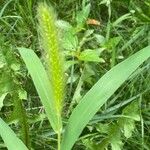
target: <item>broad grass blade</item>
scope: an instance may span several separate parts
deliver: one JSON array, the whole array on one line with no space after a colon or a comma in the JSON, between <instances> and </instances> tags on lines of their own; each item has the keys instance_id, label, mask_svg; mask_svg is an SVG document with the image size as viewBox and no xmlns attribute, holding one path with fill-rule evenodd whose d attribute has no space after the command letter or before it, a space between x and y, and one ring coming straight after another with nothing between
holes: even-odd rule
<instances>
[{"instance_id":1,"label":"broad grass blade","mask_svg":"<svg viewBox=\"0 0 150 150\"><path fill-rule=\"evenodd\" d=\"M51 125L55 132L57 132L58 131L60 126L59 127L58 121L59 119L55 109L55 103L53 98L52 89L49 79L45 70L40 60L34 52L33 50L25 48L18 48L19 51L24 61L31 76L37 91L44 107L48 118L51 124Z\"/></svg>"},{"instance_id":2,"label":"broad grass blade","mask_svg":"<svg viewBox=\"0 0 150 150\"><path fill-rule=\"evenodd\" d=\"M6 145L8 149L9 150L17 150L15 149L20 150L28 150L28 149L24 144L16 135L10 127L0 118L0 134Z\"/></svg>"},{"instance_id":3,"label":"broad grass blade","mask_svg":"<svg viewBox=\"0 0 150 150\"><path fill-rule=\"evenodd\" d=\"M71 150L72 147L78 138L84 128L96 113L99 109L114 93L129 77L142 63L150 57L150 46L147 47L139 51L114 67L103 76L91 89L81 100L80 102L73 111L68 121L68 123L66 127L62 141L61 147L62 149L60 150Z\"/></svg>"}]
</instances>

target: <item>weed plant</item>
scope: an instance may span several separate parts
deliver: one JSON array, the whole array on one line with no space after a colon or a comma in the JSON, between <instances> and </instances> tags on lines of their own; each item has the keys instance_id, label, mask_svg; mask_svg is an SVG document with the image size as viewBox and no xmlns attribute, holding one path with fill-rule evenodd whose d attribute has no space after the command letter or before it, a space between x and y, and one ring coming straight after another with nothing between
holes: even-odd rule
<instances>
[{"instance_id":1,"label":"weed plant","mask_svg":"<svg viewBox=\"0 0 150 150\"><path fill-rule=\"evenodd\" d=\"M150 12L150 1L112 0L96 0L92 1L88 0L69 0L41 1L30 0L26 1L20 0L1 0L0 3L0 118L0 149L19 150L44 149L49 150L80 150L81 149L100 150L108 149L117 150L125 149L150 150L150 107L149 103L150 93L150 63L149 59L150 55Z\"/></svg>"}]
</instances>

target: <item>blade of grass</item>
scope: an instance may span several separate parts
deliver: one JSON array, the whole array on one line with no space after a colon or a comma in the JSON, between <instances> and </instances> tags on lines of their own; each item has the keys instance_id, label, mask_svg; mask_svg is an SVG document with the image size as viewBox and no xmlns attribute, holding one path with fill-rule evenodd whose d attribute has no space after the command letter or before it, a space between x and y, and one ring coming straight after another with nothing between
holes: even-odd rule
<instances>
[{"instance_id":1,"label":"blade of grass","mask_svg":"<svg viewBox=\"0 0 150 150\"><path fill-rule=\"evenodd\" d=\"M0 13L0 18L1 18L6 8L12 0L11 0L6 3L5 4L1 10Z\"/></svg>"},{"instance_id":2,"label":"blade of grass","mask_svg":"<svg viewBox=\"0 0 150 150\"><path fill-rule=\"evenodd\" d=\"M128 13L124 15L119 18L114 22L112 24L113 27L117 26L119 24L123 21L127 19L130 19L131 17L131 13Z\"/></svg>"},{"instance_id":3,"label":"blade of grass","mask_svg":"<svg viewBox=\"0 0 150 150\"><path fill-rule=\"evenodd\" d=\"M41 100L42 104L43 104L48 118L50 122L52 127L56 133L59 130L58 119L59 116L57 115L55 107L55 104L53 100L52 88L48 77L46 72L40 60L34 52L33 50L25 48L18 48L19 51L24 61L31 76L37 91Z\"/></svg>"},{"instance_id":4,"label":"blade of grass","mask_svg":"<svg viewBox=\"0 0 150 150\"><path fill-rule=\"evenodd\" d=\"M61 150L71 150L72 147L78 138L84 128L87 124L92 118L103 104L111 97L114 93L128 78L144 61L150 57L150 46L148 46L128 58L114 67L103 76L91 89L81 100L79 104L77 106L73 111L68 121L63 137L61 147L62 145Z\"/></svg>"},{"instance_id":5,"label":"blade of grass","mask_svg":"<svg viewBox=\"0 0 150 150\"><path fill-rule=\"evenodd\" d=\"M0 134L6 145L8 149L9 150L16 150L16 148L19 150L28 150L28 149L19 138L18 139L16 135L11 128L0 118Z\"/></svg>"},{"instance_id":6,"label":"blade of grass","mask_svg":"<svg viewBox=\"0 0 150 150\"><path fill-rule=\"evenodd\" d=\"M145 31L146 33L146 28L145 27L141 27L143 28L135 35L129 38L131 39L122 46L122 48L118 51L120 52L124 51L126 49L131 46L131 44L135 42L138 38L143 36L144 34Z\"/></svg>"}]
</instances>

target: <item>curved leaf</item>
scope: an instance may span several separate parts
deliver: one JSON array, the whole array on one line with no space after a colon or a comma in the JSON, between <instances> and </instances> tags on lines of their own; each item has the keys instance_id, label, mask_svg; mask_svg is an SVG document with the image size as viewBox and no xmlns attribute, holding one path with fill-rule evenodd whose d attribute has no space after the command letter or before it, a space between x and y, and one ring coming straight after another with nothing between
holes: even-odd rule
<instances>
[{"instance_id":1,"label":"curved leaf","mask_svg":"<svg viewBox=\"0 0 150 150\"><path fill-rule=\"evenodd\" d=\"M25 48L18 48L19 51L24 61L31 76L37 91L41 100L42 104L43 104L48 118L51 124L51 125L55 132L57 132L59 128L58 121L58 117L59 117L56 112L55 108L55 104L53 100L53 97L51 85L49 79L45 70L40 60L34 52L33 50Z\"/></svg>"},{"instance_id":2,"label":"curved leaf","mask_svg":"<svg viewBox=\"0 0 150 150\"><path fill-rule=\"evenodd\" d=\"M62 149L60 150L71 150L72 147L78 138L84 128L90 120L96 113L99 109L114 93L128 78L144 61L150 57L150 46L149 46L145 48L136 53L114 67L103 76L91 89L81 100L79 104L77 106L73 111L69 119L67 127L66 127L62 141L62 145L61 143Z\"/></svg>"},{"instance_id":3,"label":"curved leaf","mask_svg":"<svg viewBox=\"0 0 150 150\"><path fill-rule=\"evenodd\" d=\"M0 118L0 134L6 145L8 149L9 150L17 150L15 149L22 150L28 150L28 149L19 138L18 139L16 135L11 128Z\"/></svg>"}]
</instances>

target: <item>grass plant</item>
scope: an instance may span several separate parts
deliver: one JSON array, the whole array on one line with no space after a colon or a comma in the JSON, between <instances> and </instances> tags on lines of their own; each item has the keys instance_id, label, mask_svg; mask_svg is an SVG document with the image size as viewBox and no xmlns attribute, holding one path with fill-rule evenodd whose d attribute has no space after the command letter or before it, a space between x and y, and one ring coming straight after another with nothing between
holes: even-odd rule
<instances>
[{"instance_id":1,"label":"grass plant","mask_svg":"<svg viewBox=\"0 0 150 150\"><path fill-rule=\"evenodd\" d=\"M149 109L150 71L149 73L150 63L149 59L150 55L150 33L149 14L147 10L150 6L149 0L143 2L139 1L108 0L94 1L85 0L45 1L37 1L8 0L0 2L0 106L0 149L19 150L45 149L60 150L74 150L78 149L103 150L108 149L117 150L128 149L149 150L150 146L149 133L150 117Z\"/></svg>"}]
</instances>

